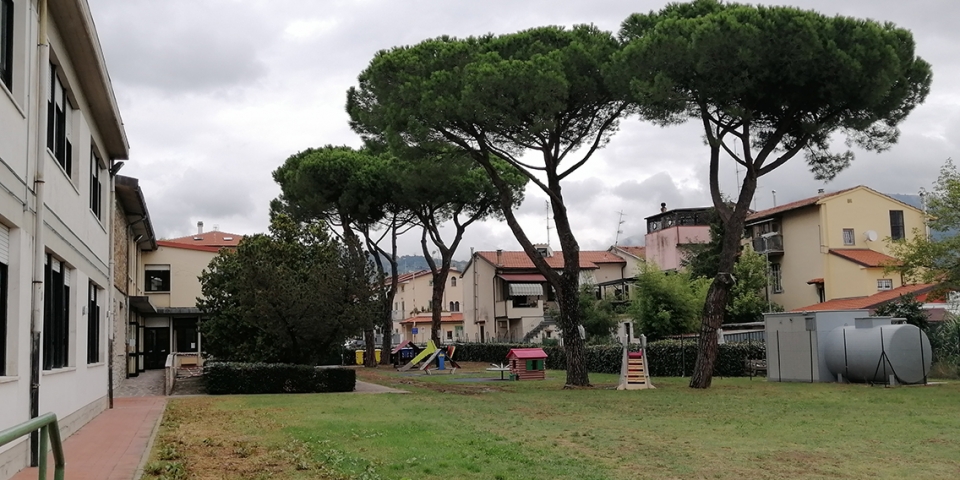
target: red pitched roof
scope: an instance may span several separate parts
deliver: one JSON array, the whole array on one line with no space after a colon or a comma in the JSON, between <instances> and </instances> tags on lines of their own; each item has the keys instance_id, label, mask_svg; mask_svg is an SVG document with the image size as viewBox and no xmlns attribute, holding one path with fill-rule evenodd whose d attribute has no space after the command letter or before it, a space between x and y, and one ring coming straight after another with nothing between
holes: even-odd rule
<instances>
[{"instance_id":1,"label":"red pitched roof","mask_svg":"<svg viewBox=\"0 0 960 480\"><path fill-rule=\"evenodd\" d=\"M547 355L542 348L514 348L509 351L507 357L508 359L512 357L519 359L539 359L546 358Z\"/></svg>"},{"instance_id":2,"label":"red pitched roof","mask_svg":"<svg viewBox=\"0 0 960 480\"><path fill-rule=\"evenodd\" d=\"M899 260L888 255L869 249L851 248L849 249L830 249L829 253L836 255L859 264L866 267L883 267L897 264Z\"/></svg>"},{"instance_id":3,"label":"red pitched roof","mask_svg":"<svg viewBox=\"0 0 960 480\"><path fill-rule=\"evenodd\" d=\"M219 247L236 247L244 236L226 232L218 231L203 232L205 233L163 240L168 243L187 244L196 246Z\"/></svg>"},{"instance_id":4,"label":"red pitched roof","mask_svg":"<svg viewBox=\"0 0 960 480\"><path fill-rule=\"evenodd\" d=\"M416 278L425 277L432 277L432 273L430 269L425 269L414 272L410 272L398 275L398 284L407 282L412 280ZM450 268L449 273L450 275L462 273L458 269L454 268ZM389 285L391 282L389 275L385 280L385 284ZM385 268L387 267L385 264Z\"/></svg>"},{"instance_id":5,"label":"red pitched roof","mask_svg":"<svg viewBox=\"0 0 960 480\"><path fill-rule=\"evenodd\" d=\"M427 324L432 322L432 318L430 314L425 314L408 318L398 323L404 324ZM458 323L464 321L463 313L455 312L450 313L441 313L441 323Z\"/></svg>"},{"instance_id":6,"label":"red pitched roof","mask_svg":"<svg viewBox=\"0 0 960 480\"><path fill-rule=\"evenodd\" d=\"M615 246L614 248L618 249L626 253L634 256L640 259L645 259L645 246Z\"/></svg>"},{"instance_id":7,"label":"red pitched roof","mask_svg":"<svg viewBox=\"0 0 960 480\"><path fill-rule=\"evenodd\" d=\"M816 311L839 310L848 310L871 309L888 302L897 300L901 295L926 293L934 288L936 284L921 284L919 285L908 285L899 287L891 290L880 292L871 296L833 299L826 302L816 304L792 310L795 312Z\"/></svg>"},{"instance_id":8,"label":"red pitched roof","mask_svg":"<svg viewBox=\"0 0 960 480\"><path fill-rule=\"evenodd\" d=\"M618 264L626 264L624 259L608 251L580 251L580 267L586 269L594 269L599 268L597 264L613 263ZM503 251L500 256L501 268L508 269L535 269L536 267L524 251ZM561 252L553 252L552 256L544 258L550 268L561 269L564 265L564 260ZM483 251L477 253L492 265L498 265L498 254L494 251Z\"/></svg>"},{"instance_id":9,"label":"red pitched roof","mask_svg":"<svg viewBox=\"0 0 960 480\"><path fill-rule=\"evenodd\" d=\"M781 213L816 204L821 200L841 194L861 187L857 186L835 192L818 195L764 210L759 211L749 215L745 221L750 222L772 216Z\"/></svg>"},{"instance_id":10,"label":"red pitched roof","mask_svg":"<svg viewBox=\"0 0 960 480\"><path fill-rule=\"evenodd\" d=\"M217 253L220 251L221 247L211 246L198 245L194 245L169 241L160 240L156 242L159 247L167 247L191 250L210 252Z\"/></svg>"}]
</instances>

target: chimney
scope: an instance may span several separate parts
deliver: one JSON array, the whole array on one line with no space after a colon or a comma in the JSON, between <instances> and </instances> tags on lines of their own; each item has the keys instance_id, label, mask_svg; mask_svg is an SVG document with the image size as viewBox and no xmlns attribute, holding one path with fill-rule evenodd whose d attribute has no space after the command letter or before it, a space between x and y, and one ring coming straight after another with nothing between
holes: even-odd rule
<instances>
[{"instance_id":1,"label":"chimney","mask_svg":"<svg viewBox=\"0 0 960 480\"><path fill-rule=\"evenodd\" d=\"M498 249L497 252L497 265L498 267L503 265L502 258L503 251L502 249Z\"/></svg>"},{"instance_id":2,"label":"chimney","mask_svg":"<svg viewBox=\"0 0 960 480\"><path fill-rule=\"evenodd\" d=\"M659 205L661 206L660 211L661 213L665 213L667 211L666 207L666 203L664 202L663 202Z\"/></svg>"},{"instance_id":3,"label":"chimney","mask_svg":"<svg viewBox=\"0 0 960 480\"><path fill-rule=\"evenodd\" d=\"M197 223L198 233L196 234L201 235L203 234L203 223L202 221L198 221Z\"/></svg>"}]
</instances>

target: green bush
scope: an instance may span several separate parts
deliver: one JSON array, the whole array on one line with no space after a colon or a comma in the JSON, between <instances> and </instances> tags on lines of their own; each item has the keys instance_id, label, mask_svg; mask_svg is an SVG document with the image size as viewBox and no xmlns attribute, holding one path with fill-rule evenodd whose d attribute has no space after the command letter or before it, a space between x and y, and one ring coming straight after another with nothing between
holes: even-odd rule
<instances>
[{"instance_id":1,"label":"green bush","mask_svg":"<svg viewBox=\"0 0 960 480\"><path fill-rule=\"evenodd\" d=\"M656 377L686 376L691 374L696 360L697 348L695 339L682 342L675 340L665 340L649 343L647 350L649 375ZM714 375L724 377L745 376L745 359L765 359L765 345L758 341L720 344ZM524 344L469 343L458 345L454 358L459 361L472 361L490 363L503 363L507 354L511 348L536 348L540 345ZM619 374L621 369L622 349L621 345L597 345L584 347L588 372ZM548 356L545 365L547 369L566 370L566 359L563 348L558 346L544 346L543 349ZM639 344L630 344L630 351L639 351Z\"/></svg>"},{"instance_id":2,"label":"green bush","mask_svg":"<svg viewBox=\"0 0 960 480\"><path fill-rule=\"evenodd\" d=\"M319 369L313 366L303 365L263 363L209 362L203 367L207 391L211 395L226 394L302 393L337 392L353 391L356 381L356 371L349 369Z\"/></svg>"}]
</instances>

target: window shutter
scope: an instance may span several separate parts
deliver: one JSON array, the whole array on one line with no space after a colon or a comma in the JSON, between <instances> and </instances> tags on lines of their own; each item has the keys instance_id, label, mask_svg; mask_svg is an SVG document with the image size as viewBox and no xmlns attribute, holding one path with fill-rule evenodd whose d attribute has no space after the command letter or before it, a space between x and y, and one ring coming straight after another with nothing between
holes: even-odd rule
<instances>
[{"instance_id":1,"label":"window shutter","mask_svg":"<svg viewBox=\"0 0 960 480\"><path fill-rule=\"evenodd\" d=\"M527 360L526 363L526 370L530 371L531 370L535 370L535 360Z\"/></svg>"},{"instance_id":2,"label":"window shutter","mask_svg":"<svg viewBox=\"0 0 960 480\"><path fill-rule=\"evenodd\" d=\"M9 265L9 229L7 226L0 224L0 263L5 265Z\"/></svg>"}]
</instances>

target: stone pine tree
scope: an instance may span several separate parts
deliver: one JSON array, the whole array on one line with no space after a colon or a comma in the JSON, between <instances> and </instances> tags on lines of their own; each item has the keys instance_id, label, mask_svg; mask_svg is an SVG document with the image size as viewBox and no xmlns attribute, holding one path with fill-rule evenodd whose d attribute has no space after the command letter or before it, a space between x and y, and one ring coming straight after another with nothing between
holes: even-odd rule
<instances>
[{"instance_id":1,"label":"stone pine tree","mask_svg":"<svg viewBox=\"0 0 960 480\"><path fill-rule=\"evenodd\" d=\"M590 160L616 130L619 120L631 112L631 104L607 87L604 74L620 45L613 35L588 25L570 28L544 27L511 34L464 38L440 37L408 47L399 47L379 52L359 77L359 86L349 89L347 107L353 128L365 138L406 146L429 147L436 144L460 150L482 166L499 192L501 213L525 252L557 293L567 364L566 385L589 385L582 340L579 335L579 245L572 228L562 189L562 181ZM514 192L494 166L496 157L514 166L549 199L564 262L562 271L553 270L538 253L514 214Z\"/></svg>"},{"instance_id":2,"label":"stone pine tree","mask_svg":"<svg viewBox=\"0 0 960 480\"><path fill-rule=\"evenodd\" d=\"M816 179L830 179L850 164L854 153L832 150L830 141L834 134L845 135L848 145L874 151L886 150L898 140L898 126L928 94L932 74L929 64L916 56L912 33L888 23L839 16L833 17L789 7L766 7L702 0L668 6L659 12L632 15L623 22L620 37L625 44L612 70L616 85L630 98L646 108L661 108L665 119L691 118L702 124L709 152L709 183L712 199L725 228L718 272L708 293L700 328L698 356L690 387L709 388L717 354L717 336L733 281L732 272L746 217L757 186L757 180L802 153ZM723 202L719 182L721 155L746 170L732 207Z\"/></svg>"},{"instance_id":3,"label":"stone pine tree","mask_svg":"<svg viewBox=\"0 0 960 480\"><path fill-rule=\"evenodd\" d=\"M432 315L431 338L437 345L441 344L440 331L444 292L447 286L451 263L466 230L473 223L490 217L500 217L500 195L484 169L470 158L457 151L445 150L428 152L414 149L405 149L398 155L400 167L398 171L401 197L405 209L413 214L422 229L421 246L432 275L431 311ZM527 178L506 162L495 160L492 165L512 192L511 207L519 205Z\"/></svg>"},{"instance_id":4,"label":"stone pine tree","mask_svg":"<svg viewBox=\"0 0 960 480\"><path fill-rule=\"evenodd\" d=\"M378 297L381 301L381 310L364 329L366 340L364 364L369 367L376 366L374 328L379 326L383 334L381 363L389 362L392 327L392 307L398 285L397 254L397 238L411 227L409 212L400 207L397 196L400 186L397 180L397 165L392 157L363 149L355 149L343 146L327 146L320 148L308 149L291 156L273 174L282 191L281 196L273 202L273 210L289 212L294 218L305 220L320 219L339 229L347 245L357 249L365 249L371 254L380 278L370 280L379 283Z\"/></svg>"}]
</instances>

